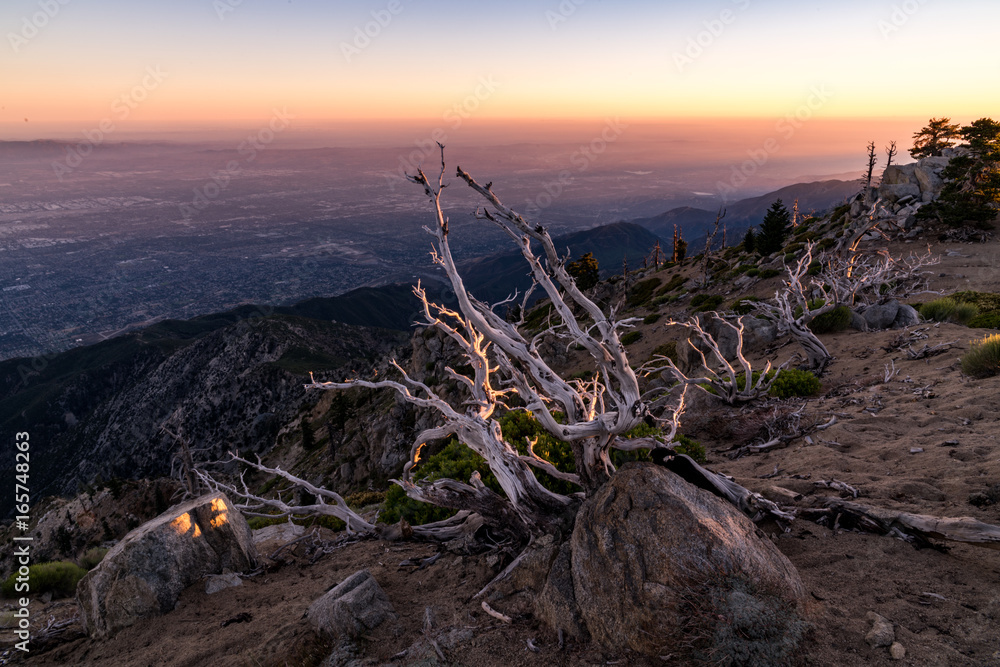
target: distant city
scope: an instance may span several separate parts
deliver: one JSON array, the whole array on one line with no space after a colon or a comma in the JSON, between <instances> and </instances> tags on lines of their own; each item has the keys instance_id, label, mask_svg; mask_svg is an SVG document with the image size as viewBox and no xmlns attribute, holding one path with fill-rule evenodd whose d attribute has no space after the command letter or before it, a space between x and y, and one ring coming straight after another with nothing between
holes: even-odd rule
<instances>
[{"instance_id":1,"label":"distant city","mask_svg":"<svg viewBox=\"0 0 1000 667\"><path fill-rule=\"evenodd\" d=\"M0 142L0 358L29 357L98 341L165 318L186 318L246 303L286 304L314 296L331 296L362 286L437 278L423 228L431 211L419 188L403 180L401 164L412 171L405 149L336 148L292 150L270 147L251 156L237 150L185 144L110 144L75 157L72 145L50 142ZM623 149L590 163L574 161L572 147L531 145L462 149L449 154L449 180L457 163L494 188L507 202L560 232L661 213L676 206L718 206L712 184L726 171L718 165L668 164L666 159ZM509 250L508 240L487 223L472 219L476 200L457 184L445 193L459 258L470 258ZM774 176L749 184L762 192L784 182ZM436 175L440 160L425 155L428 171Z\"/></svg>"}]
</instances>

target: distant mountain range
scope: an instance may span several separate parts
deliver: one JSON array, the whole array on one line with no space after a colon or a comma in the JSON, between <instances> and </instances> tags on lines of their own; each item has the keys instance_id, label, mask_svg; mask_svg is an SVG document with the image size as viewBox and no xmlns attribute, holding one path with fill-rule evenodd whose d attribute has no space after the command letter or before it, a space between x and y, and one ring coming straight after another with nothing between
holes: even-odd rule
<instances>
[{"instance_id":1,"label":"distant mountain range","mask_svg":"<svg viewBox=\"0 0 1000 667\"><path fill-rule=\"evenodd\" d=\"M730 245L738 242L747 228L760 223L771 204L780 198L790 212L794 201L798 199L800 213L804 214L824 211L843 203L861 190L858 181L825 180L809 183L797 183L760 196L736 201L724 207L726 212L724 220ZM663 239L672 238L675 223L683 231L684 238L697 249L714 224L718 211L687 207L679 207L649 218L637 219L630 221L646 228Z\"/></svg>"}]
</instances>

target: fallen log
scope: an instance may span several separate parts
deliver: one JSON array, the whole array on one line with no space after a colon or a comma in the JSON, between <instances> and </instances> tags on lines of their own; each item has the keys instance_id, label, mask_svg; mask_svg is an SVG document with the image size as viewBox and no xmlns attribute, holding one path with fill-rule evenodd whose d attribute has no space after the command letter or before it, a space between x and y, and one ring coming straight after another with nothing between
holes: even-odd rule
<instances>
[{"instance_id":1,"label":"fallen log","mask_svg":"<svg viewBox=\"0 0 1000 667\"><path fill-rule=\"evenodd\" d=\"M930 538L962 543L993 549L1000 550L1000 527L982 522L970 517L943 518L869 506L836 498L826 498L821 502L825 508L839 515L839 524L844 525L844 515L854 518L855 528L881 534L898 533L926 543ZM805 510L799 515L809 517L815 510Z\"/></svg>"}]
</instances>

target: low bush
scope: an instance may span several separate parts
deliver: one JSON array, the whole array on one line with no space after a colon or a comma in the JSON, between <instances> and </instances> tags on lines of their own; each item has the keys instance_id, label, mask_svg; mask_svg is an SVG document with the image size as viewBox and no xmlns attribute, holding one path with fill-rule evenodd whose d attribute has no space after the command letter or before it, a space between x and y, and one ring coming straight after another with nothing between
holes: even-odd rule
<instances>
[{"instance_id":1,"label":"low bush","mask_svg":"<svg viewBox=\"0 0 1000 667\"><path fill-rule=\"evenodd\" d=\"M677 345L676 341L670 341L656 347L652 352L651 359L657 356L662 356L671 359L675 364L679 363L679 359L677 351Z\"/></svg>"},{"instance_id":2,"label":"low bush","mask_svg":"<svg viewBox=\"0 0 1000 667\"><path fill-rule=\"evenodd\" d=\"M813 333L820 334L839 332L847 329L850 324L852 317L851 310L846 306L840 306L832 310L822 314L816 317L808 323L808 326Z\"/></svg>"},{"instance_id":3,"label":"low bush","mask_svg":"<svg viewBox=\"0 0 1000 667\"><path fill-rule=\"evenodd\" d=\"M693 312L704 312L715 309L724 302L724 298L720 295L704 294L700 294L693 297L690 303L694 307Z\"/></svg>"},{"instance_id":4,"label":"low bush","mask_svg":"<svg viewBox=\"0 0 1000 667\"><path fill-rule=\"evenodd\" d=\"M656 296L662 296L670 292L681 288L688 279L676 273L665 285L656 292Z\"/></svg>"},{"instance_id":5,"label":"low bush","mask_svg":"<svg viewBox=\"0 0 1000 667\"><path fill-rule=\"evenodd\" d=\"M1000 329L1000 311L993 312L982 314L972 318L966 323L969 328Z\"/></svg>"},{"instance_id":6,"label":"low bush","mask_svg":"<svg viewBox=\"0 0 1000 667\"><path fill-rule=\"evenodd\" d=\"M749 314L755 310L753 304L761 301L761 299L754 296L749 296L738 299L732 304L731 309L738 315L745 315Z\"/></svg>"},{"instance_id":7,"label":"low bush","mask_svg":"<svg viewBox=\"0 0 1000 667\"><path fill-rule=\"evenodd\" d=\"M31 595L35 596L50 592L54 598L67 598L75 595L77 585L87 571L74 563L66 561L35 564L29 567L28 582ZM2 592L5 598L14 598L24 593L15 589L17 573L15 571L2 585Z\"/></svg>"},{"instance_id":8,"label":"low bush","mask_svg":"<svg viewBox=\"0 0 1000 667\"><path fill-rule=\"evenodd\" d=\"M384 502L385 498L385 492L375 491L361 491L349 495L344 498L349 507L357 509L362 508L367 506Z\"/></svg>"},{"instance_id":9,"label":"low bush","mask_svg":"<svg viewBox=\"0 0 1000 667\"><path fill-rule=\"evenodd\" d=\"M993 334L979 341L974 341L970 350L961 359L962 372L974 378L984 378L994 376L1000 373L1000 334Z\"/></svg>"},{"instance_id":10,"label":"low bush","mask_svg":"<svg viewBox=\"0 0 1000 667\"><path fill-rule=\"evenodd\" d=\"M683 434L677 434L673 440L677 443L673 450L680 454L686 455L700 464L707 463L706 449L701 443Z\"/></svg>"},{"instance_id":11,"label":"low bush","mask_svg":"<svg viewBox=\"0 0 1000 667\"><path fill-rule=\"evenodd\" d=\"M781 371L771 386L769 393L773 396L783 399L794 397L806 397L816 395L821 390L821 382L812 372L795 369L786 369Z\"/></svg>"},{"instance_id":12,"label":"low bush","mask_svg":"<svg viewBox=\"0 0 1000 667\"><path fill-rule=\"evenodd\" d=\"M626 305L630 308L635 308L644 305L652 298L657 287L662 284L662 280L656 276L636 283L630 290Z\"/></svg>"},{"instance_id":13,"label":"low bush","mask_svg":"<svg viewBox=\"0 0 1000 667\"><path fill-rule=\"evenodd\" d=\"M751 268L746 271L746 275L750 277L757 277L759 276L761 272L759 268L755 267Z\"/></svg>"},{"instance_id":14,"label":"low bush","mask_svg":"<svg viewBox=\"0 0 1000 667\"><path fill-rule=\"evenodd\" d=\"M774 277L782 274L783 272L778 269L765 269L760 271L759 276L762 279L766 279Z\"/></svg>"},{"instance_id":15,"label":"low bush","mask_svg":"<svg viewBox=\"0 0 1000 667\"><path fill-rule=\"evenodd\" d=\"M620 340L623 345L630 345L634 343L639 341L642 337L642 332L638 331L631 331L624 334L620 337Z\"/></svg>"},{"instance_id":16,"label":"low bush","mask_svg":"<svg viewBox=\"0 0 1000 667\"><path fill-rule=\"evenodd\" d=\"M919 312L927 321L945 322L949 321L961 324L966 324L980 313L978 307L972 303L958 301L949 297L944 297L922 305Z\"/></svg>"},{"instance_id":17,"label":"low bush","mask_svg":"<svg viewBox=\"0 0 1000 667\"><path fill-rule=\"evenodd\" d=\"M108 548L94 547L85 552L79 559L79 565L84 569L89 571L95 567L101 562L108 551Z\"/></svg>"},{"instance_id":18,"label":"low bush","mask_svg":"<svg viewBox=\"0 0 1000 667\"><path fill-rule=\"evenodd\" d=\"M648 325L650 324L654 324L659 321L661 317L661 313L652 313L643 318L643 323Z\"/></svg>"}]
</instances>

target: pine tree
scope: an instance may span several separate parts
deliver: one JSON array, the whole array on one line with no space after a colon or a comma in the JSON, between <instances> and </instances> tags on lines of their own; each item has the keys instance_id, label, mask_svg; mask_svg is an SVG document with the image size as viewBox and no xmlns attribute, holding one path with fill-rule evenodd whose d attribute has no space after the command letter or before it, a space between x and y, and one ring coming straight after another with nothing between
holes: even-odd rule
<instances>
[{"instance_id":1,"label":"pine tree","mask_svg":"<svg viewBox=\"0 0 1000 667\"><path fill-rule=\"evenodd\" d=\"M765 256L781 250L789 231L790 223L790 215L779 198L771 206L763 218L760 233L756 240L755 246L759 253Z\"/></svg>"},{"instance_id":2,"label":"pine tree","mask_svg":"<svg viewBox=\"0 0 1000 667\"><path fill-rule=\"evenodd\" d=\"M991 228L1000 204L1000 123L990 118L982 118L961 129L961 135L964 140L962 146L968 149L968 153L952 158L942 174L946 182L937 201L921 209L921 217L935 217L949 225L960 226L969 223L981 228Z\"/></svg>"},{"instance_id":3,"label":"pine tree","mask_svg":"<svg viewBox=\"0 0 1000 667\"><path fill-rule=\"evenodd\" d=\"M742 245L744 251L748 253L752 253L756 251L757 236L754 227L752 226L748 228L746 233L743 238Z\"/></svg>"},{"instance_id":4,"label":"pine tree","mask_svg":"<svg viewBox=\"0 0 1000 667\"><path fill-rule=\"evenodd\" d=\"M917 158L932 156L941 156L943 149L953 145L955 140L961 136L959 124L950 124L950 118L931 118L926 126L913 135L914 141L913 148L909 151L912 157Z\"/></svg>"},{"instance_id":5,"label":"pine tree","mask_svg":"<svg viewBox=\"0 0 1000 667\"><path fill-rule=\"evenodd\" d=\"M587 252L577 260L570 262L567 266L567 271L575 280L578 287L582 290L586 290L596 286L599 281L599 264L591 252Z\"/></svg>"}]
</instances>

